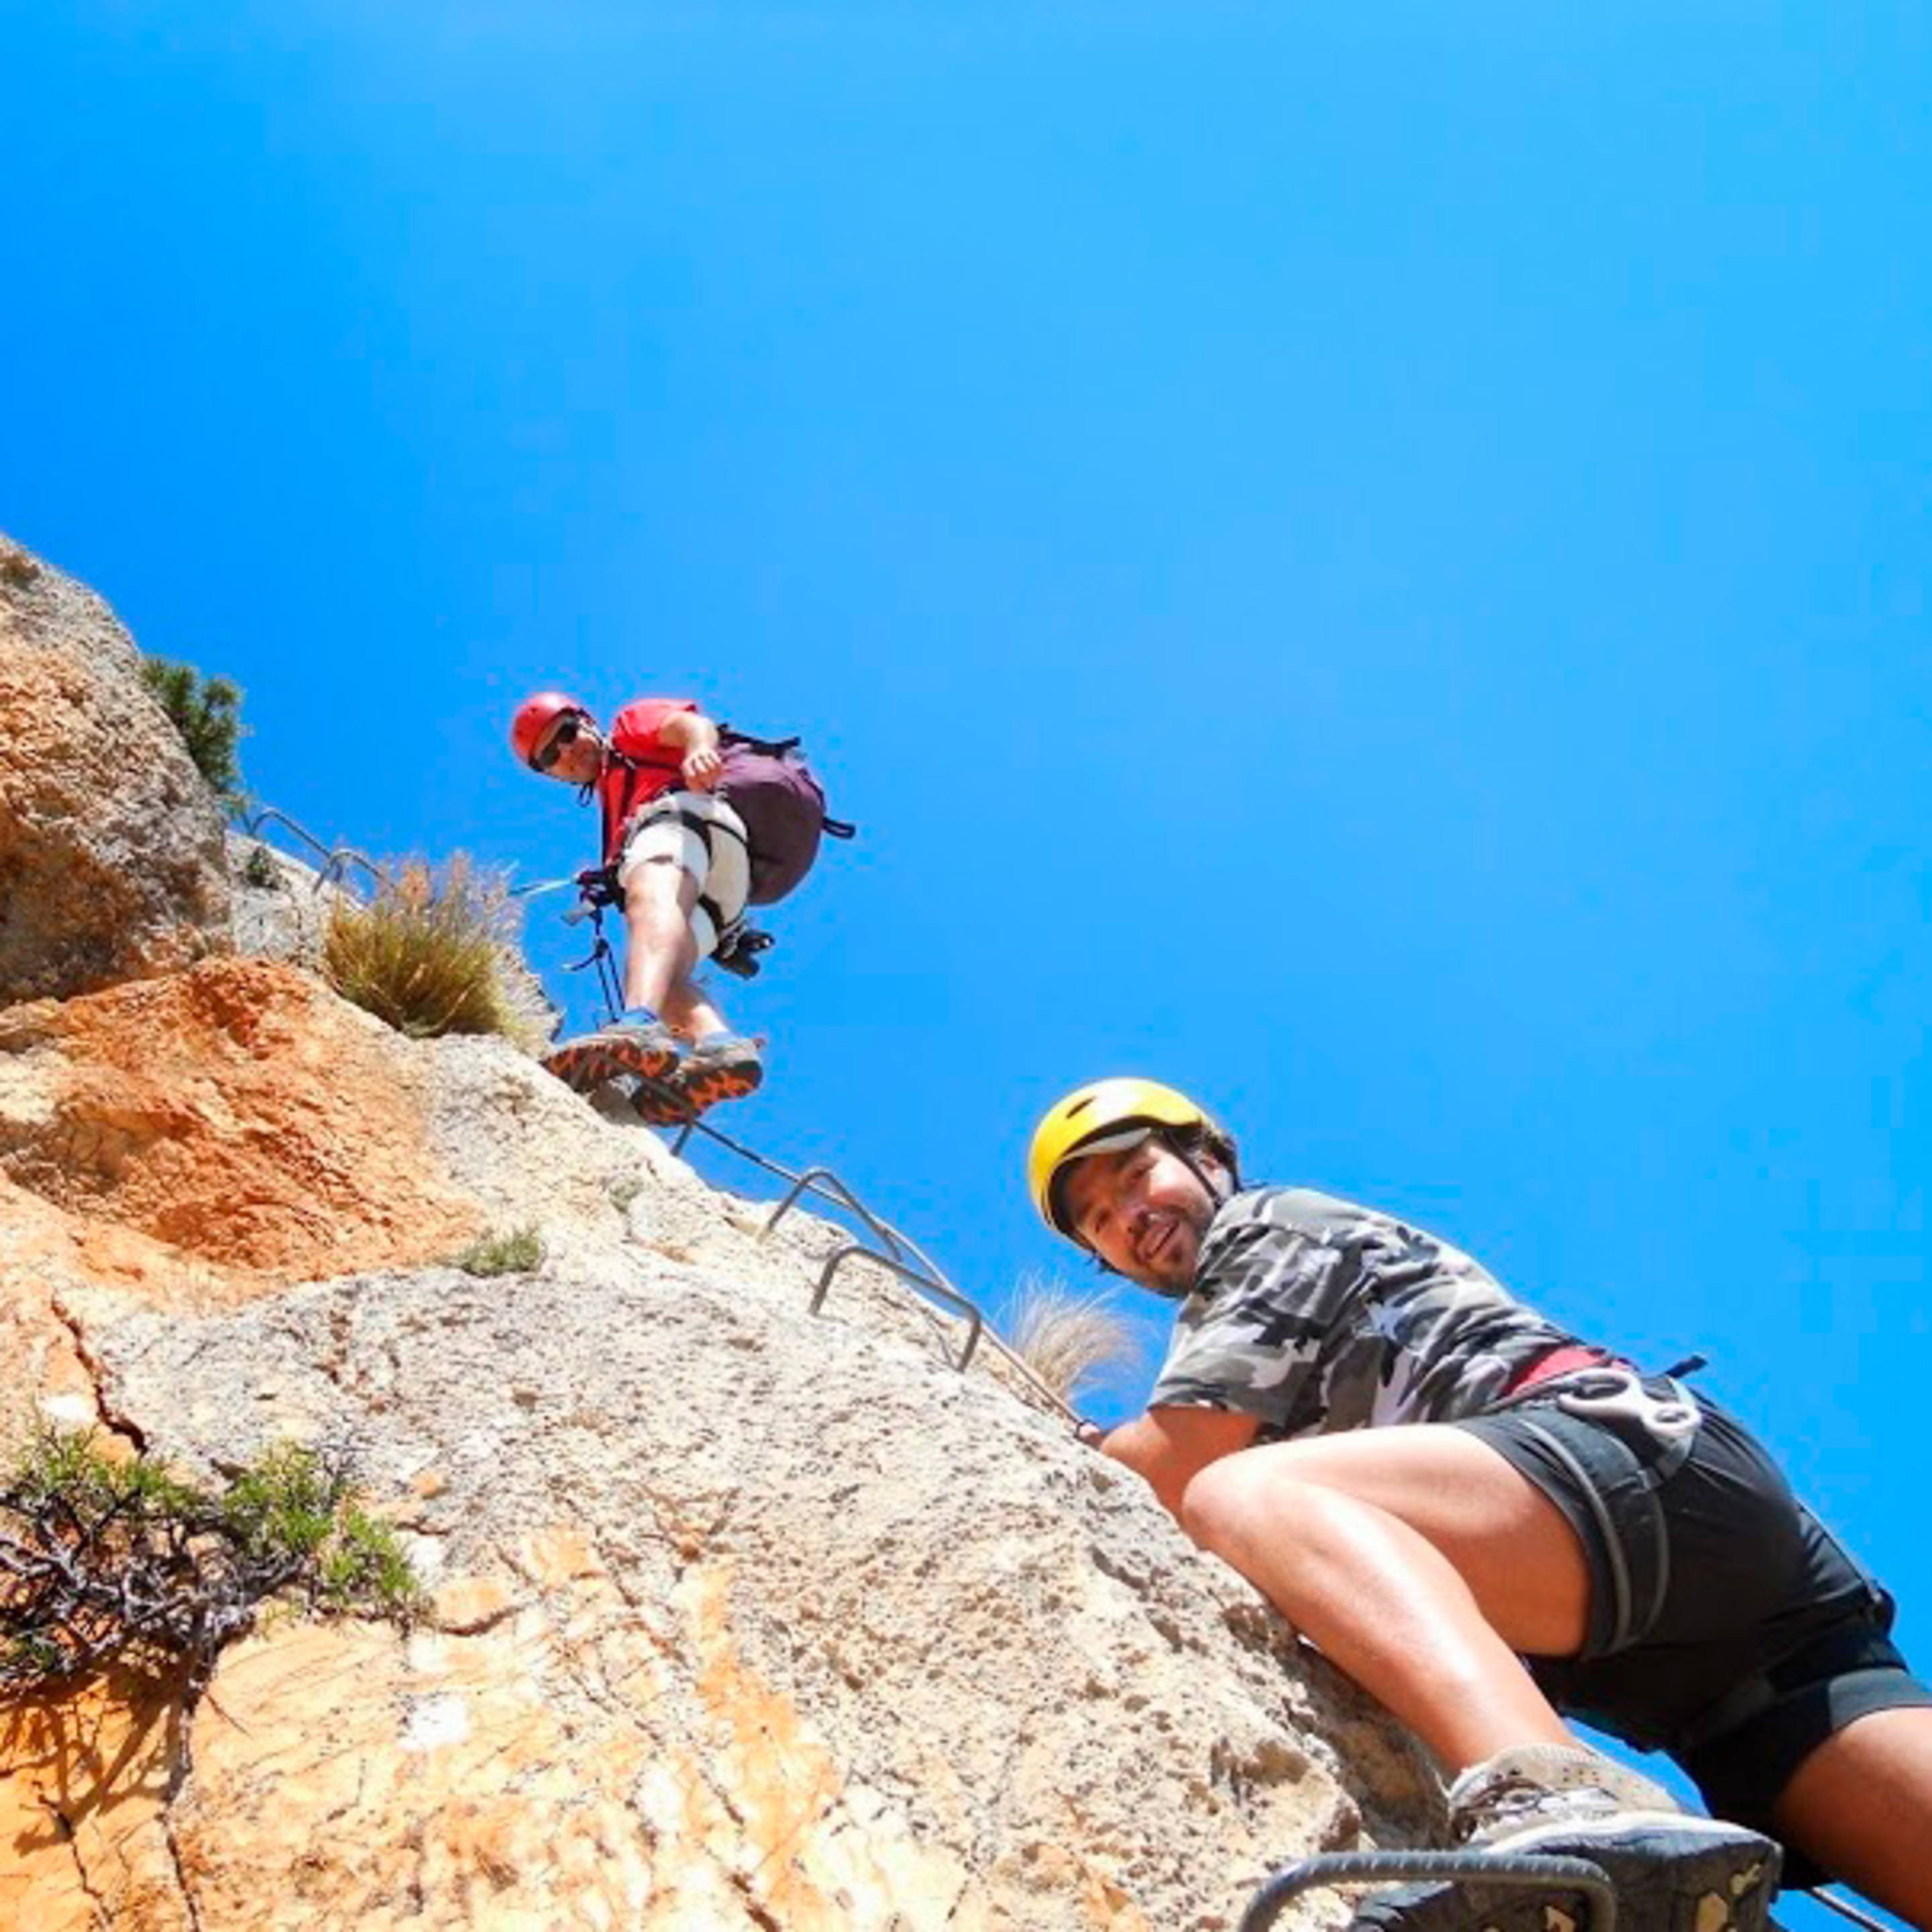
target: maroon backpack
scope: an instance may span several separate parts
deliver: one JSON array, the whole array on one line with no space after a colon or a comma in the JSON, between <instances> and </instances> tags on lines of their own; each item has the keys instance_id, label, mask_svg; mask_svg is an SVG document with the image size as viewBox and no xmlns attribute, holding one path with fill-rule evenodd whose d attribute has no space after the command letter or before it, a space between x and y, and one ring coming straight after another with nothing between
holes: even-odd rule
<instances>
[{"instance_id":1,"label":"maroon backpack","mask_svg":"<svg viewBox=\"0 0 1932 1932\"><path fill-rule=\"evenodd\" d=\"M716 791L727 800L745 823L748 836L750 878L749 904L762 906L777 902L796 888L808 872L817 855L821 834L849 840L856 830L851 824L826 816L824 789L799 751L797 737L774 741L760 739L721 726L719 748L723 768Z\"/></svg>"}]
</instances>

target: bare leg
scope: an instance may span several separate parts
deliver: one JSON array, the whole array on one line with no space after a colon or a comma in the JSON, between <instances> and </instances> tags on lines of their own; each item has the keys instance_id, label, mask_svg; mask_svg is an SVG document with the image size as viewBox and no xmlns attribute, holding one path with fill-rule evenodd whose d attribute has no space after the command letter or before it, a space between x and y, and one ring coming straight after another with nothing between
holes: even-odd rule
<instances>
[{"instance_id":1,"label":"bare leg","mask_svg":"<svg viewBox=\"0 0 1932 1932\"><path fill-rule=\"evenodd\" d=\"M1421 1738L1453 1774L1517 1744L1576 1742L1516 1654L1574 1654L1586 1630L1589 1580L1582 1550L1562 1512L1485 1443L1456 1429L1419 1424L1248 1450L1215 1462L1196 1476L1183 1498L1181 1521L1195 1540L1246 1575L1340 1667Z\"/></svg>"},{"instance_id":2,"label":"bare leg","mask_svg":"<svg viewBox=\"0 0 1932 1932\"><path fill-rule=\"evenodd\" d=\"M680 980L668 992L658 1010L673 1031L693 1042L710 1034L729 1030L724 1016L701 988L688 978Z\"/></svg>"},{"instance_id":3,"label":"bare leg","mask_svg":"<svg viewBox=\"0 0 1932 1932\"><path fill-rule=\"evenodd\" d=\"M1835 1875L1924 1932L1932 1932L1932 1864L1926 1849L1932 1842L1932 1709L1922 1708L1870 1712L1831 1738L1804 1760L1773 1809L1779 1832Z\"/></svg>"},{"instance_id":4,"label":"bare leg","mask_svg":"<svg viewBox=\"0 0 1932 1932\"><path fill-rule=\"evenodd\" d=\"M624 878L626 948L623 992L626 1008L644 1007L662 1014L674 988L686 984L696 961L696 946L691 932L690 915L698 901L698 883L674 860L667 857L651 859L629 869Z\"/></svg>"}]
</instances>

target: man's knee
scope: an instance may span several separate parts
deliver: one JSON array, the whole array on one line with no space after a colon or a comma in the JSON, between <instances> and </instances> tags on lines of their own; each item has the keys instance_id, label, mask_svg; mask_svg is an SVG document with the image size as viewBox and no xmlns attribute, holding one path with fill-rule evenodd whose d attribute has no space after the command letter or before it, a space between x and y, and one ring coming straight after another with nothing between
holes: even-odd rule
<instances>
[{"instance_id":1,"label":"man's knee","mask_svg":"<svg viewBox=\"0 0 1932 1932\"><path fill-rule=\"evenodd\" d=\"M1199 1547L1226 1556L1250 1542L1263 1521L1278 1520L1283 1516L1305 1522L1306 1513L1294 1507L1306 1486L1292 1477L1262 1466L1262 1460L1238 1454L1224 1458L1199 1471L1190 1480L1182 1494L1178 1517L1186 1534Z\"/></svg>"}]
</instances>

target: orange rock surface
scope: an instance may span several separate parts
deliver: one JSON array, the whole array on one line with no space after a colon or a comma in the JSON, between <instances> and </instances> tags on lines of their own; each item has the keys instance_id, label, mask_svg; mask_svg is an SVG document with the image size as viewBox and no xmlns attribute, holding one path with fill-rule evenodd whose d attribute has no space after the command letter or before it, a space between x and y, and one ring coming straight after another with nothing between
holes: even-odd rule
<instances>
[{"instance_id":1,"label":"orange rock surface","mask_svg":"<svg viewBox=\"0 0 1932 1932\"><path fill-rule=\"evenodd\" d=\"M474 1238L482 1219L475 1204L440 1180L403 1042L296 968L260 960L214 959L177 975L130 983L63 1004L38 1002L0 1014L0 1053L14 1055L8 1090L0 1090L0 1174L104 1233L86 1264L161 1295L192 1284L203 1294L246 1295L266 1284L431 1262ZM130 1230L211 1269L168 1271L128 1249Z\"/></svg>"}]
</instances>

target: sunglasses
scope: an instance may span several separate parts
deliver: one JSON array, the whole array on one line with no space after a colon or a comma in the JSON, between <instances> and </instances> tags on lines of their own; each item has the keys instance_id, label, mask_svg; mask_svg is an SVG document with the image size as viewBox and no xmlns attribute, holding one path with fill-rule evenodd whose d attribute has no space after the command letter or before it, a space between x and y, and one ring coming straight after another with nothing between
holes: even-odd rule
<instances>
[{"instance_id":1,"label":"sunglasses","mask_svg":"<svg viewBox=\"0 0 1932 1932\"><path fill-rule=\"evenodd\" d=\"M536 752L532 761L534 769L540 773L547 772L554 766L565 747L574 741L580 732L580 721L573 718L564 719L548 742Z\"/></svg>"}]
</instances>

